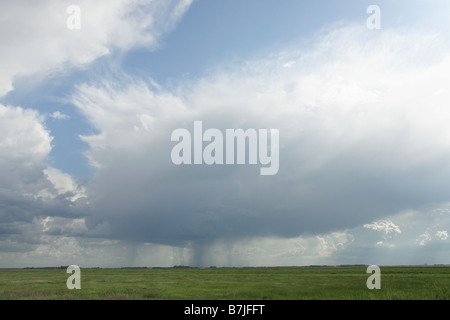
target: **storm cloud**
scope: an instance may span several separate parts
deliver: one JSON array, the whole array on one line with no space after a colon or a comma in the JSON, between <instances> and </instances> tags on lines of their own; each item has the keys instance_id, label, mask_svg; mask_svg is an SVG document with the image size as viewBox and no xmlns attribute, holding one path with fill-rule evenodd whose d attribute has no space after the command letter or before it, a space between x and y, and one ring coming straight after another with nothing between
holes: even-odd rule
<instances>
[{"instance_id":1,"label":"storm cloud","mask_svg":"<svg viewBox=\"0 0 450 320\"><path fill-rule=\"evenodd\" d=\"M161 40L176 27L193 2L189 0L169 1L71 1L69 5L79 5L82 11L81 30L66 29L67 3L47 0L23 8L32 1L2 3L1 20L0 42L7 43L0 53L0 266L67 265L115 266L188 264L197 266L220 265L273 265L355 263L398 264L437 261L448 258L450 146L449 111L450 56L448 30L430 22L433 15L447 21L436 2L420 23L406 27L384 24L382 30L368 30L364 19L333 22L321 17L322 28L289 35L289 43L281 43L231 58L217 53L206 67L197 61L228 45L212 33L195 33L203 29L219 31L209 24L223 8L197 1L196 10L183 27L188 29L167 40L168 50L159 55L153 53L165 45ZM228 129L279 130L279 169L275 175L260 175L261 164L174 164L170 155L177 142L170 139L176 129L186 129L193 135L195 121L202 121L203 132L213 127L223 133ZM85 159L93 169L92 177L79 178L55 165L55 144L66 151L71 149L68 131L60 130L64 126L77 128L70 132L86 144ZM422 7L389 7L386 1L382 17L387 23L391 14L414 12ZM229 15L224 18L234 30L241 28ZM175 65L192 63L192 75ZM243 46L252 28L234 45ZM68 156L67 168L80 164ZM268 4L260 14L272 15ZM177 80L169 79L173 71ZM165 65L158 70L158 61Z\"/></svg>"},{"instance_id":2,"label":"storm cloud","mask_svg":"<svg viewBox=\"0 0 450 320\"><path fill-rule=\"evenodd\" d=\"M80 86L72 101L100 133L83 138L90 146L87 156L98 171L90 187L89 200L92 212L88 225L91 229L99 224L108 225L106 237L182 246L192 244L202 251L205 246L218 240L274 236L286 238L337 231L369 223L386 216L447 201L449 197L449 166L450 148L447 104L449 97L446 89L450 64L448 44L442 37L399 30L386 32L368 38L368 30L354 25L325 31L312 44L274 53L269 57L222 66L197 81L181 83L174 90L166 90L153 83L137 81L119 85L112 81ZM173 129L184 128L192 132L194 120L202 120L204 129L216 128L224 132L228 128L280 129L280 169L275 176L260 176L258 165L174 165L169 156L175 143L169 140ZM430 58L430 46L435 49Z\"/></svg>"}]
</instances>

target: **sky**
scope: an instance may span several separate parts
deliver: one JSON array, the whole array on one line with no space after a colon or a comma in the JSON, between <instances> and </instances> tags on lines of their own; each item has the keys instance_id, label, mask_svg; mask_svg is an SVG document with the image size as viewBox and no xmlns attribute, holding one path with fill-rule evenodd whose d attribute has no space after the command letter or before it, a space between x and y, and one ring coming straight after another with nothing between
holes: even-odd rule
<instances>
[{"instance_id":1,"label":"sky","mask_svg":"<svg viewBox=\"0 0 450 320\"><path fill-rule=\"evenodd\" d=\"M0 1L0 267L28 267L74 265L82 267L113 267L190 265L199 267L367 264L383 265L450 264L450 90L450 43L449 2L445 0L419 1L400 1L200 0L41 0ZM246 138L247 157L244 163L206 163L205 152L215 146L210 156L226 158L226 130L255 130L259 142L257 163L249 162L253 140ZM275 174L264 175L261 133L266 130L279 133L266 141L267 152L279 163ZM200 151L204 162L175 164L172 155L176 147L187 146L179 156ZM173 139L173 132L188 132L188 137ZM202 131L195 130L195 123L202 123Z\"/></svg>"}]
</instances>

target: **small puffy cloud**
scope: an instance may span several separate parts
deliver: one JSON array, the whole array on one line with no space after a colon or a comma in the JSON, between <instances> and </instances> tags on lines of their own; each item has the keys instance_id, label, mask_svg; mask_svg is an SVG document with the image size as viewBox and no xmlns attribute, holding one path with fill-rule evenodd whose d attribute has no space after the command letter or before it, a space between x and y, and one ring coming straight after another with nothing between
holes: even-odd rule
<instances>
[{"instance_id":1,"label":"small puffy cloud","mask_svg":"<svg viewBox=\"0 0 450 320\"><path fill-rule=\"evenodd\" d=\"M401 231L398 225L394 224L390 219L381 219L372 223L363 225L364 228L371 229L380 232L384 233L384 234L386 238L391 237L395 235L401 234Z\"/></svg>"},{"instance_id":2,"label":"small puffy cloud","mask_svg":"<svg viewBox=\"0 0 450 320\"><path fill-rule=\"evenodd\" d=\"M318 254L319 256L323 256L328 257L340 250L342 250L354 241L354 237L347 231L343 232L333 232L327 235L323 236L316 236L319 243Z\"/></svg>"},{"instance_id":3,"label":"small puffy cloud","mask_svg":"<svg viewBox=\"0 0 450 320\"><path fill-rule=\"evenodd\" d=\"M70 116L67 115L60 112L60 111L57 111L53 112L50 116L51 118L59 120L70 119Z\"/></svg>"},{"instance_id":4,"label":"small puffy cloud","mask_svg":"<svg viewBox=\"0 0 450 320\"><path fill-rule=\"evenodd\" d=\"M438 239L443 240L447 240L448 236L448 232L444 230L442 231L436 231L435 235Z\"/></svg>"},{"instance_id":5,"label":"small puffy cloud","mask_svg":"<svg viewBox=\"0 0 450 320\"><path fill-rule=\"evenodd\" d=\"M434 232L433 232L432 228L427 228L427 230L423 233L418 236L415 242L417 244L420 246L424 246L428 244L429 242L438 240L443 241L447 240L448 236L448 232L444 230L438 230Z\"/></svg>"},{"instance_id":6,"label":"small puffy cloud","mask_svg":"<svg viewBox=\"0 0 450 320\"><path fill-rule=\"evenodd\" d=\"M424 246L430 241L432 240L431 235L426 232L426 233L421 234L416 240L416 244L418 244L420 246Z\"/></svg>"},{"instance_id":7,"label":"small puffy cloud","mask_svg":"<svg viewBox=\"0 0 450 320\"><path fill-rule=\"evenodd\" d=\"M396 246L396 245L392 243L388 243L383 241L378 241L376 244L377 247L388 248L395 248Z\"/></svg>"}]
</instances>

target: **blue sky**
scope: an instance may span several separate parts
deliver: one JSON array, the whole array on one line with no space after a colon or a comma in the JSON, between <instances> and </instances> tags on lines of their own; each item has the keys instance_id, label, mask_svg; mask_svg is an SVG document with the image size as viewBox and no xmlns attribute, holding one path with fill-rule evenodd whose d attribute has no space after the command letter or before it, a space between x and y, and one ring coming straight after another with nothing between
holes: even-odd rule
<instances>
[{"instance_id":1,"label":"blue sky","mask_svg":"<svg viewBox=\"0 0 450 320\"><path fill-rule=\"evenodd\" d=\"M178 0L166 1L46 1L37 4L31 1L1 2L2 46L0 80L0 147L1 151L0 188L0 267L78 264L84 266L165 265L289 265L353 263L386 264L449 263L448 165L447 92L449 59L448 2L444 1L237 1ZM253 166L174 166L170 159L170 133L177 128L192 129L194 119L203 121L205 128L278 128L280 132L280 170L276 176L260 177ZM81 11L81 30L67 30L67 6L77 4ZM381 29L369 30L366 25L368 5L380 6Z\"/></svg>"}]
</instances>

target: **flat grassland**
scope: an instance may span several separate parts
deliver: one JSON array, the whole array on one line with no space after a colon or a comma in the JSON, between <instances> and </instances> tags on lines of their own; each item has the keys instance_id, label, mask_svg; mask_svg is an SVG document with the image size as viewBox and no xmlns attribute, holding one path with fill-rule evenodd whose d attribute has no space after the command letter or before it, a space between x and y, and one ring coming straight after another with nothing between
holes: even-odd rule
<instances>
[{"instance_id":1,"label":"flat grassland","mask_svg":"<svg viewBox=\"0 0 450 320\"><path fill-rule=\"evenodd\" d=\"M368 290L366 283L369 276L365 267L311 267L267 268L225 268L185 269L170 268L164 269L85 269L81 268L81 289L69 290L65 284L70 274L66 273L66 269L0 269L0 300L30 299L47 300L71 300L75 299L92 300L146 299L157 300L282 300L373 300L392 300L396 299L419 300L450 300L450 266L399 267L381 267L381 289Z\"/></svg>"}]
</instances>

